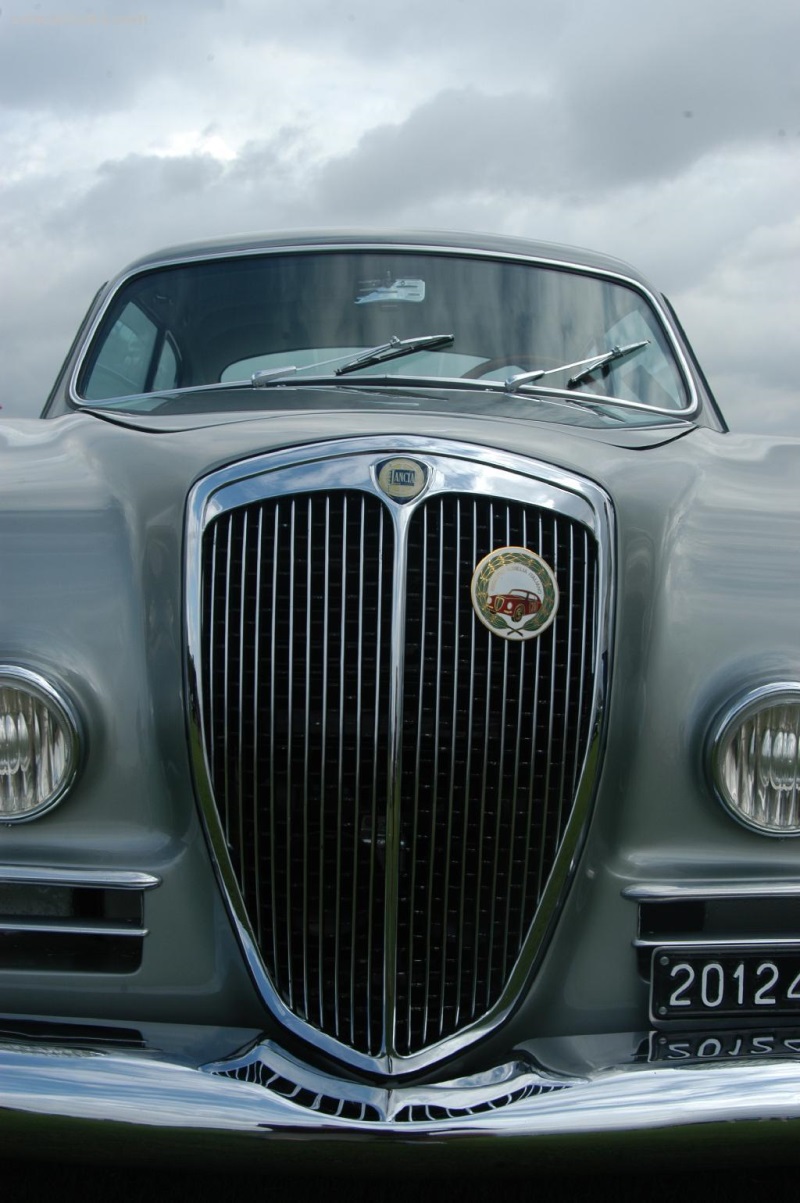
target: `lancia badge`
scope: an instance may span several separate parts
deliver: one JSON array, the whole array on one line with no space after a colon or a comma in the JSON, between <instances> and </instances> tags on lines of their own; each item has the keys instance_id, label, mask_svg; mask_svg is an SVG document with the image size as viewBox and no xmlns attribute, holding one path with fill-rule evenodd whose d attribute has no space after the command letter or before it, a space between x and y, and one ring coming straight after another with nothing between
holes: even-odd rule
<instances>
[{"instance_id":1,"label":"lancia badge","mask_svg":"<svg viewBox=\"0 0 800 1203\"><path fill-rule=\"evenodd\" d=\"M415 499L424 489L428 480L428 468L423 464L415 460L400 457L387 460L377 465L376 472L378 486L391 499L401 503Z\"/></svg>"},{"instance_id":2,"label":"lancia badge","mask_svg":"<svg viewBox=\"0 0 800 1203\"><path fill-rule=\"evenodd\" d=\"M477 566L472 578L471 593L473 606L482 623L494 633L506 639L525 640L539 636L553 622L559 605L559 591L553 570L539 555L523 547L502 547L488 554Z\"/></svg>"}]
</instances>

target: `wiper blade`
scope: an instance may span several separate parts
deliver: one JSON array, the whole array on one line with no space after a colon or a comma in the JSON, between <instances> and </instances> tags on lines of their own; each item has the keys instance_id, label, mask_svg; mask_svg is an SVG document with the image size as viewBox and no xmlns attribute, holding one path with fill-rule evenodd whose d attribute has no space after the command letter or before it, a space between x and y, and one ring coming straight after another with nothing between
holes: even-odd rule
<instances>
[{"instance_id":1,"label":"wiper blade","mask_svg":"<svg viewBox=\"0 0 800 1203\"><path fill-rule=\"evenodd\" d=\"M413 337L400 340L396 335L387 343L379 345L362 353L335 369L335 375L339 376L354 372L371 365L395 359L424 349L435 350L454 343L454 334L438 334Z\"/></svg>"},{"instance_id":2,"label":"wiper blade","mask_svg":"<svg viewBox=\"0 0 800 1203\"><path fill-rule=\"evenodd\" d=\"M649 345L650 340L642 340L642 341L621 346L615 346L597 358L580 372L570 378L567 383L567 388L574 388L589 378L599 368L609 363L637 353Z\"/></svg>"},{"instance_id":3,"label":"wiper blade","mask_svg":"<svg viewBox=\"0 0 800 1203\"><path fill-rule=\"evenodd\" d=\"M608 351L591 357L549 369L538 369L518 374L505 381L504 389L512 393L522 386L536 382L546 376L570 370L577 367L583 367L582 371L571 377L567 382L567 388L572 389L587 379L600 367L607 363L635 353L649 345L649 339L621 347L615 346Z\"/></svg>"},{"instance_id":4,"label":"wiper blade","mask_svg":"<svg viewBox=\"0 0 800 1203\"><path fill-rule=\"evenodd\" d=\"M252 374L249 383L256 388L270 387L274 383L280 383L300 372L310 372L309 380L319 375L319 369L346 360L340 367L334 369L334 374L338 376L357 371L364 367L401 357L423 349L434 350L450 344L454 341L454 335L444 334L440 335L427 335L401 340L395 336L387 343L369 349L352 358L341 356L311 364L301 366L289 365L258 371Z\"/></svg>"}]
</instances>

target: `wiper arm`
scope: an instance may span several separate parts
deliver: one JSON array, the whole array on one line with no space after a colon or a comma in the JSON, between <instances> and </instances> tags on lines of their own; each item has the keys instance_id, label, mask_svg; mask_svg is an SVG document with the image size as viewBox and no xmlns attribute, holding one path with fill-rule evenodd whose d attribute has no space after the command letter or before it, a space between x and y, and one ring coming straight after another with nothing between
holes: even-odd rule
<instances>
[{"instance_id":1,"label":"wiper arm","mask_svg":"<svg viewBox=\"0 0 800 1203\"><path fill-rule=\"evenodd\" d=\"M411 337L402 340L395 336L387 343L379 345L362 353L335 369L335 375L339 376L360 370L361 368L402 357L422 349L435 350L453 343L454 334L439 334Z\"/></svg>"},{"instance_id":2,"label":"wiper arm","mask_svg":"<svg viewBox=\"0 0 800 1203\"><path fill-rule=\"evenodd\" d=\"M596 369L607 363L635 353L649 345L649 339L621 347L616 346L604 353L546 370L540 369L518 374L508 379L504 386L506 391L515 392L521 386L535 382L549 375L570 370L577 367L584 367L582 371L571 377L567 382L567 386L570 390L590 377Z\"/></svg>"}]
</instances>

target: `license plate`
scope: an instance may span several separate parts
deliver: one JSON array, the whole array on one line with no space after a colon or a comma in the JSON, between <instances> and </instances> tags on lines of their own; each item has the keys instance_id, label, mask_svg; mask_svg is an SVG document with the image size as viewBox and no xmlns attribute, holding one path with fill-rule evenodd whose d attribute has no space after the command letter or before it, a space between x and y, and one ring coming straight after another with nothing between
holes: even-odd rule
<instances>
[{"instance_id":1,"label":"license plate","mask_svg":"<svg viewBox=\"0 0 800 1203\"><path fill-rule=\"evenodd\" d=\"M800 946L784 949L760 950L727 948L657 948L653 953L651 979L651 1018L654 1023L710 1017L800 1017Z\"/></svg>"},{"instance_id":2,"label":"license plate","mask_svg":"<svg viewBox=\"0 0 800 1203\"><path fill-rule=\"evenodd\" d=\"M708 1061L725 1062L771 1058L800 1058L800 1029L794 1026L785 1029L765 1030L760 1027L756 1029L723 1029L682 1032L675 1030L652 1032L649 1039L648 1062L708 1062Z\"/></svg>"}]
</instances>

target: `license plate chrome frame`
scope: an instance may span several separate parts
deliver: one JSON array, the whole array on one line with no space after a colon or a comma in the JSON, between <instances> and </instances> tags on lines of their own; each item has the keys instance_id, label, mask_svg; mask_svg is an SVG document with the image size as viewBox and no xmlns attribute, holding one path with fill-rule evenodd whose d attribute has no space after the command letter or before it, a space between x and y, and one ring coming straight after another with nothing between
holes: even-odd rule
<instances>
[{"instance_id":1,"label":"license plate chrome frame","mask_svg":"<svg viewBox=\"0 0 800 1203\"><path fill-rule=\"evenodd\" d=\"M800 1021L800 940L789 943L755 945L751 944L661 945L652 950L649 987L649 1010L651 1023L656 1027L672 1027L677 1023L705 1023L715 1019L727 1023L762 1018L768 1021Z\"/></svg>"}]
</instances>

